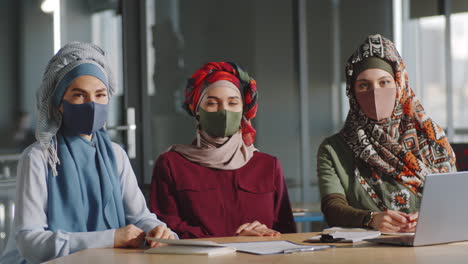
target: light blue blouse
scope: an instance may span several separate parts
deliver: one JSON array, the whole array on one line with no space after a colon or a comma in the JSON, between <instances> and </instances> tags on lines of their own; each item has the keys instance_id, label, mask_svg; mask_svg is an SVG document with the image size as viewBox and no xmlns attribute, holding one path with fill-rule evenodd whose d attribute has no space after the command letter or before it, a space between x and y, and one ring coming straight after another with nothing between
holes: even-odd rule
<instances>
[{"instance_id":1,"label":"light blue blouse","mask_svg":"<svg viewBox=\"0 0 468 264\"><path fill-rule=\"evenodd\" d=\"M69 254L88 248L112 248L114 244L114 237L115 229L92 232L67 232L59 230L55 232L47 230L47 183L48 167L46 158L40 145L36 142L24 151L18 165L14 225L12 229L10 238L0 262L5 264L26 263L38 263ZM158 219L155 214L150 213L146 205L145 199L137 183L136 178L125 151L116 143L112 143L117 164L117 168L120 178L120 184L124 207L126 222L133 224L147 232L159 225L166 225Z\"/></svg>"}]
</instances>

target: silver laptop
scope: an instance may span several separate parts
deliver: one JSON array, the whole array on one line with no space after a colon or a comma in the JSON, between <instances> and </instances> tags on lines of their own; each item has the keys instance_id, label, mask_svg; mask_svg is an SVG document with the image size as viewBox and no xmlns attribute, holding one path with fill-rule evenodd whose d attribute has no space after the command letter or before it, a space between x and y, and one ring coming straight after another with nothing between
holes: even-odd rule
<instances>
[{"instance_id":1,"label":"silver laptop","mask_svg":"<svg viewBox=\"0 0 468 264\"><path fill-rule=\"evenodd\" d=\"M460 172L436 174L428 175L426 178L416 231L414 235L409 236L383 237L371 239L365 239L365 241L380 243L393 244L405 246L418 246L447 243L468 240L468 171Z\"/></svg>"}]
</instances>

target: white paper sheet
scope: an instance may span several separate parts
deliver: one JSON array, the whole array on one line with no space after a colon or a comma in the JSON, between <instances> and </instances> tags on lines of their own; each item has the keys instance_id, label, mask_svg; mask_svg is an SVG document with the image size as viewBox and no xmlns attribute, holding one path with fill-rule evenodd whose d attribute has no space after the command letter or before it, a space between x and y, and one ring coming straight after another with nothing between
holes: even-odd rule
<instances>
[{"instance_id":1,"label":"white paper sheet","mask_svg":"<svg viewBox=\"0 0 468 264\"><path fill-rule=\"evenodd\" d=\"M187 240L167 239L158 239L151 237L146 237L146 239L161 243L167 244L170 245L191 246L195 246L212 247L224 247L224 245L220 244L211 241L207 241Z\"/></svg>"},{"instance_id":2,"label":"white paper sheet","mask_svg":"<svg viewBox=\"0 0 468 264\"><path fill-rule=\"evenodd\" d=\"M197 255L202 255L215 256L235 253L237 249L230 247L217 247L195 246L190 246L182 245L184 246L178 245L179 246L173 245L168 245L155 248L151 248L144 251L144 253L151 254L180 254L184 255L188 254Z\"/></svg>"},{"instance_id":3,"label":"white paper sheet","mask_svg":"<svg viewBox=\"0 0 468 264\"><path fill-rule=\"evenodd\" d=\"M154 254L186 254L205 255L212 256L230 254L236 252L235 248L226 247L225 245L220 244L210 241L183 240L169 239L158 239L150 237L146 237L146 239L161 243L167 244L167 245L155 248L151 248L143 252L145 253Z\"/></svg>"},{"instance_id":4,"label":"white paper sheet","mask_svg":"<svg viewBox=\"0 0 468 264\"><path fill-rule=\"evenodd\" d=\"M298 252L313 251L327 249L332 246L313 246L296 244L289 241L263 241L261 242L252 242L230 243L223 243L222 245L230 247L236 248L237 251L261 255L274 254L284 254Z\"/></svg>"}]
</instances>

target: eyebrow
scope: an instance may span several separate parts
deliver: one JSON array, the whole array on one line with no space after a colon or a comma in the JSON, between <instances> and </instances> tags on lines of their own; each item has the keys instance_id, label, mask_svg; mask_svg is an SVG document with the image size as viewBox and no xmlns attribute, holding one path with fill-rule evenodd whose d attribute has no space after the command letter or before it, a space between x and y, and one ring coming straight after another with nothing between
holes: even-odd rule
<instances>
[{"instance_id":1,"label":"eyebrow","mask_svg":"<svg viewBox=\"0 0 468 264\"><path fill-rule=\"evenodd\" d=\"M240 97L238 96L232 96L228 97L228 99L240 99ZM208 96L207 99L219 99L219 97L213 96Z\"/></svg>"},{"instance_id":2,"label":"eyebrow","mask_svg":"<svg viewBox=\"0 0 468 264\"><path fill-rule=\"evenodd\" d=\"M88 92L80 88L72 88L72 90L70 91L75 92L81 92L86 93Z\"/></svg>"},{"instance_id":3,"label":"eyebrow","mask_svg":"<svg viewBox=\"0 0 468 264\"><path fill-rule=\"evenodd\" d=\"M381 80L386 78L390 78L390 79L393 77L389 76L384 76L379 78L376 80ZM369 79L367 79L363 78L365 79L360 79L356 80L356 82L361 81L369 81Z\"/></svg>"},{"instance_id":4,"label":"eyebrow","mask_svg":"<svg viewBox=\"0 0 468 264\"><path fill-rule=\"evenodd\" d=\"M74 89L73 87L71 91L73 92L77 92L88 93L88 91L86 91L80 88L76 88L76 86ZM95 93L99 93L104 92L108 89L104 88L102 88L97 90L96 89Z\"/></svg>"},{"instance_id":5,"label":"eyebrow","mask_svg":"<svg viewBox=\"0 0 468 264\"><path fill-rule=\"evenodd\" d=\"M95 91L95 93L98 93L105 92L108 90L106 88L102 88Z\"/></svg>"}]
</instances>

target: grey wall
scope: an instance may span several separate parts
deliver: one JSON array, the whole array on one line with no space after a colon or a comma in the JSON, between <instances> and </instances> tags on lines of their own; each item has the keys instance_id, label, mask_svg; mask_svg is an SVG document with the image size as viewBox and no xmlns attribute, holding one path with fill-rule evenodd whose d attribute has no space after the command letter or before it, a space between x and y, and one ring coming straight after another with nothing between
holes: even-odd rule
<instances>
[{"instance_id":1,"label":"grey wall","mask_svg":"<svg viewBox=\"0 0 468 264\"><path fill-rule=\"evenodd\" d=\"M408 0L410 3L410 18L416 18L432 16L439 15L443 14L443 1L435 0ZM453 13L468 12L468 1L464 0L451 0L451 12Z\"/></svg>"},{"instance_id":2,"label":"grey wall","mask_svg":"<svg viewBox=\"0 0 468 264\"><path fill-rule=\"evenodd\" d=\"M354 0L350 1L346 0L340 0L340 33L341 50L343 66L343 73L344 71L344 64L348 58L369 34L374 34L379 33L388 38L393 39L393 29L392 18L393 14L392 9L392 1L384 0Z\"/></svg>"},{"instance_id":3,"label":"grey wall","mask_svg":"<svg viewBox=\"0 0 468 264\"><path fill-rule=\"evenodd\" d=\"M61 34L62 45L73 41L92 42L92 37L91 13L89 9L88 2L83 0L61 0Z\"/></svg>"},{"instance_id":4,"label":"grey wall","mask_svg":"<svg viewBox=\"0 0 468 264\"><path fill-rule=\"evenodd\" d=\"M205 63L209 61L220 61L234 59L240 64L251 71L253 70L254 44L253 16L254 10L251 6L251 1L247 0L229 1L207 0L205 1L181 1L181 28L185 38L185 44L186 68L191 73ZM195 10L203 10L203 13L198 12Z\"/></svg>"},{"instance_id":5,"label":"grey wall","mask_svg":"<svg viewBox=\"0 0 468 264\"><path fill-rule=\"evenodd\" d=\"M256 120L257 137L256 146L262 151L279 158L285 175L292 200L296 201L300 199L300 186L301 182L300 173L299 100L299 94L297 78L296 47L293 13L293 1L279 1L257 0L254 6L255 13L252 28L255 33L252 40L255 44L254 54L255 66L255 78L257 82L259 93L259 108Z\"/></svg>"},{"instance_id":6,"label":"grey wall","mask_svg":"<svg viewBox=\"0 0 468 264\"><path fill-rule=\"evenodd\" d=\"M18 58L20 62L20 79L21 95L20 97L22 110L31 113L35 116L36 106L36 92L41 84L43 74L46 66L53 54L53 18L51 14L46 14L41 11L38 1L32 0L22 0L20 32L21 40L18 44L20 48L20 55Z\"/></svg>"},{"instance_id":7,"label":"grey wall","mask_svg":"<svg viewBox=\"0 0 468 264\"><path fill-rule=\"evenodd\" d=\"M12 0L4 1L6 0L0 2L0 80L0 90L1 94L0 99L0 127L3 128L10 127L10 125L13 121L13 114L17 108L15 104L18 90L18 80L17 76L18 72L18 63L17 58L18 50L17 46L19 37L18 33L19 9L18 1Z\"/></svg>"},{"instance_id":8,"label":"grey wall","mask_svg":"<svg viewBox=\"0 0 468 264\"><path fill-rule=\"evenodd\" d=\"M309 112L310 148L311 158L310 162L311 174L307 183L312 186L310 192L306 194L307 200L315 202L319 201L319 192L317 187L316 164L316 155L318 147L323 139L333 133L332 108L339 106L337 105L332 105L333 60L332 56L333 52L333 43L332 34L333 22L331 1L323 0L318 1L307 1L307 32L308 52L309 74Z\"/></svg>"},{"instance_id":9,"label":"grey wall","mask_svg":"<svg viewBox=\"0 0 468 264\"><path fill-rule=\"evenodd\" d=\"M24 0L20 1L12 0L5 0L0 2L0 34L1 38L0 45L0 90L2 94L0 98L0 145L1 150L8 153L21 151L12 140L16 120L18 117L19 112L25 112L30 114L34 120L35 114L35 97L36 91L40 84L45 65L52 54L53 50L52 17L42 12L38 1L34 0ZM32 119L31 126L35 123Z\"/></svg>"}]
</instances>

